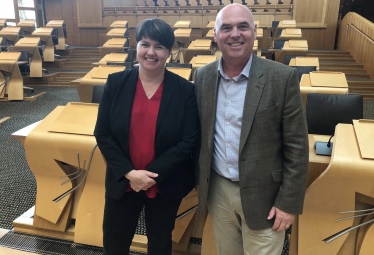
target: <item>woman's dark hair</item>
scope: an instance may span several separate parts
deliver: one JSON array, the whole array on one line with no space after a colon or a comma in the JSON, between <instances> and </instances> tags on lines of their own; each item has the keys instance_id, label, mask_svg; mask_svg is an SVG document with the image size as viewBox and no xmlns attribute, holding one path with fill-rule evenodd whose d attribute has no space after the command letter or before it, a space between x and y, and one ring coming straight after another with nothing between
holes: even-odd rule
<instances>
[{"instance_id":1,"label":"woman's dark hair","mask_svg":"<svg viewBox=\"0 0 374 255\"><path fill-rule=\"evenodd\" d=\"M135 30L136 40L138 42L144 38L147 38L156 41L171 51L172 48L174 43L175 38L174 33L171 27L164 21L160 19L154 18L150 18L152 19L148 19L144 20L137 25Z\"/></svg>"}]
</instances>

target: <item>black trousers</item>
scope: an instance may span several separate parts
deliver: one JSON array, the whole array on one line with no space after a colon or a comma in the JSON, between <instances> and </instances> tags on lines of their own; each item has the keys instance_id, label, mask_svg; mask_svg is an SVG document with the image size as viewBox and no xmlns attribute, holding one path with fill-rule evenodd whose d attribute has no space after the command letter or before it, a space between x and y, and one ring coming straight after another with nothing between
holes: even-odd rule
<instances>
[{"instance_id":1,"label":"black trousers","mask_svg":"<svg viewBox=\"0 0 374 255\"><path fill-rule=\"evenodd\" d=\"M131 191L125 193L123 197L119 200L113 200L107 194L106 197L104 210L103 231L104 255L125 255L129 254L129 249L133 239L138 222L139 216L144 204L145 208L145 222L148 241L148 255L171 255L172 249L172 241L171 239L177 213L181 200L171 201L164 201L159 192L155 198L148 198L144 191L139 192Z\"/></svg>"}]
</instances>

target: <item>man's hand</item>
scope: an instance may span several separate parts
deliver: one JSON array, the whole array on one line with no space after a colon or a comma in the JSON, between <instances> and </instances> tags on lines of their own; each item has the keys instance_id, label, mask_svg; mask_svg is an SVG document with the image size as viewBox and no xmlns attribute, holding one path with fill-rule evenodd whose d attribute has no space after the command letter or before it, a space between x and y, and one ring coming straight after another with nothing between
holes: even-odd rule
<instances>
[{"instance_id":1,"label":"man's hand","mask_svg":"<svg viewBox=\"0 0 374 255\"><path fill-rule=\"evenodd\" d=\"M132 170L125 175L125 176L129 181L130 179L130 185L133 190L137 192L141 191L142 190L146 190L152 186L157 183L153 180L158 176L158 174L144 170Z\"/></svg>"},{"instance_id":2,"label":"man's hand","mask_svg":"<svg viewBox=\"0 0 374 255\"><path fill-rule=\"evenodd\" d=\"M275 215L275 221L273 226L272 229L279 232L284 230L290 227L290 226L294 221L296 215L287 213L273 206L269 213L268 217L266 218L269 220L273 218Z\"/></svg>"}]
</instances>

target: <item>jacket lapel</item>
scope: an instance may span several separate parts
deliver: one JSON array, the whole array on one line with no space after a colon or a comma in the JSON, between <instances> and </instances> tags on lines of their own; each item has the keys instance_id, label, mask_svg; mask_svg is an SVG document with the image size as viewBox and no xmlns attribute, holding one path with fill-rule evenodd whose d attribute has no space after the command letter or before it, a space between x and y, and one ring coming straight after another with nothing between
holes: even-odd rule
<instances>
[{"instance_id":1,"label":"jacket lapel","mask_svg":"<svg viewBox=\"0 0 374 255\"><path fill-rule=\"evenodd\" d=\"M163 117L165 114L173 94L173 84L175 81L170 77L170 73L166 68L165 71L164 86L163 91L160 106L158 115L157 119L156 128L156 134L159 127Z\"/></svg>"},{"instance_id":2,"label":"jacket lapel","mask_svg":"<svg viewBox=\"0 0 374 255\"><path fill-rule=\"evenodd\" d=\"M211 66L211 69L206 71L207 75L204 75L202 95L203 100L203 104L206 109L205 112L207 113L211 113L202 120L206 123L205 127L207 128L208 140L208 148L211 153L213 150L213 139L215 126L216 116L217 103L218 85L219 80L218 71L218 59L215 64Z\"/></svg>"},{"instance_id":3,"label":"jacket lapel","mask_svg":"<svg viewBox=\"0 0 374 255\"><path fill-rule=\"evenodd\" d=\"M129 134L130 132L130 126L133 104L136 89L138 77L138 68L133 68L129 73L127 77L125 76L120 82L120 83L122 87L121 92L118 93L118 99L121 103L122 104L121 109L123 111L121 115L119 116L123 116L124 125L124 134ZM126 143L126 148L128 148L128 137L124 136Z\"/></svg>"},{"instance_id":4,"label":"jacket lapel","mask_svg":"<svg viewBox=\"0 0 374 255\"><path fill-rule=\"evenodd\" d=\"M239 156L242 151L250 131L253 123L254 117L260 101L264 87L264 80L262 77L264 73L263 68L261 62L258 57L253 54L252 56L253 58L252 65L250 71L247 87L245 99L243 112L241 134L240 139L239 152Z\"/></svg>"}]
</instances>

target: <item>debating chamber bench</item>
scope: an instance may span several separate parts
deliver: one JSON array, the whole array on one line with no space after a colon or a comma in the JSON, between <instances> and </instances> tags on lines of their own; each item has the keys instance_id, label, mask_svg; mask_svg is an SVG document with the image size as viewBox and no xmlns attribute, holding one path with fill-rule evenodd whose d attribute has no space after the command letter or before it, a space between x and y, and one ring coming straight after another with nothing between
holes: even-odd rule
<instances>
[{"instance_id":1,"label":"debating chamber bench","mask_svg":"<svg viewBox=\"0 0 374 255\"><path fill-rule=\"evenodd\" d=\"M335 131L335 136L333 142L333 149L331 157L316 155L314 148L315 141L329 141L329 136L309 134L309 169L306 194L303 214L296 218L292 228L289 255L365 255L374 254L374 247L372 243L374 236L374 181L374 120L353 120L354 125L348 124L337 124ZM204 229L202 241L202 255L217 255L210 217L208 216Z\"/></svg>"},{"instance_id":2,"label":"debating chamber bench","mask_svg":"<svg viewBox=\"0 0 374 255\"><path fill-rule=\"evenodd\" d=\"M12 134L13 138L18 138L24 145L27 161L30 168L35 177L37 185L37 192L35 206L14 221L14 231L71 240L78 243L102 247L102 224L104 204L105 184L105 162L97 145L93 133L98 111L98 104L76 103L69 103L65 106L58 106L45 118L41 121ZM195 232L202 232L201 224L194 224L197 204L197 195L195 191L191 191L183 200L178 211L173 236L173 249L186 252L190 237ZM133 240L132 249L146 252L147 242L146 236L136 234Z\"/></svg>"},{"instance_id":3,"label":"debating chamber bench","mask_svg":"<svg viewBox=\"0 0 374 255\"><path fill-rule=\"evenodd\" d=\"M23 100L23 79L18 65L18 61L21 55L21 52L0 52L0 100Z\"/></svg>"}]
</instances>

